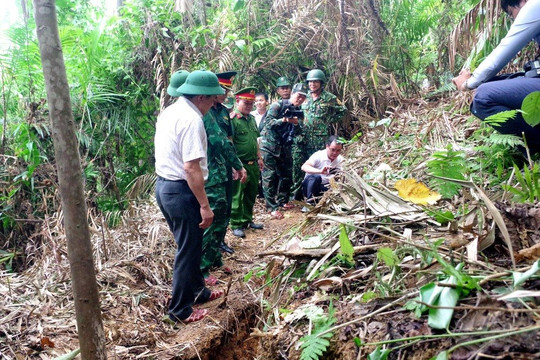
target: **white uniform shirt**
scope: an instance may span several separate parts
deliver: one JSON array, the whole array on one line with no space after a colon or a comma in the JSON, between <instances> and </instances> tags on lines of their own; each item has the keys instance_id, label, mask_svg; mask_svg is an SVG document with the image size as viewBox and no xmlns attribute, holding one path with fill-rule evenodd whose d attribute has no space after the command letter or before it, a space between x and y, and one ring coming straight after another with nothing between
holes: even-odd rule
<instances>
[{"instance_id":1,"label":"white uniform shirt","mask_svg":"<svg viewBox=\"0 0 540 360\"><path fill-rule=\"evenodd\" d=\"M190 101L181 96L176 102L165 109L158 117L156 125L155 144L155 167L157 175L169 180L186 180L186 173L184 169L184 163L190 161L201 159L199 163L205 180L208 178L207 157L207 139L201 113Z\"/></svg>"},{"instance_id":2,"label":"white uniform shirt","mask_svg":"<svg viewBox=\"0 0 540 360\"><path fill-rule=\"evenodd\" d=\"M344 158L340 155L332 162L328 157L326 149L315 152L310 157L307 162L317 169L322 170L325 166L331 169L336 167L338 170L342 170L342 165ZM321 174L322 184L329 184L329 179L335 176L332 174ZM306 173L305 177L311 174Z\"/></svg>"},{"instance_id":3,"label":"white uniform shirt","mask_svg":"<svg viewBox=\"0 0 540 360\"><path fill-rule=\"evenodd\" d=\"M467 81L466 86L470 89L474 89L487 80L494 76L526 45L533 39L540 45L540 0L528 0L520 10L509 30L507 34L500 43L486 58L478 67Z\"/></svg>"}]
</instances>

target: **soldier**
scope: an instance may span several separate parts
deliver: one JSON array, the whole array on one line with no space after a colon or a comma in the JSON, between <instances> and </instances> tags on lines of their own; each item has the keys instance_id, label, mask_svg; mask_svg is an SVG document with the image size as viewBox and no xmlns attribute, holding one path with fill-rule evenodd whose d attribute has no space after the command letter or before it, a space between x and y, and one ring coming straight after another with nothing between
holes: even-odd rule
<instances>
[{"instance_id":1,"label":"soldier","mask_svg":"<svg viewBox=\"0 0 540 360\"><path fill-rule=\"evenodd\" d=\"M276 81L276 92L282 100L287 100L290 98L291 94L291 84L287 78L283 76L279 77ZM265 121L265 116L263 116L259 124L259 131L262 131Z\"/></svg>"},{"instance_id":2,"label":"soldier","mask_svg":"<svg viewBox=\"0 0 540 360\"><path fill-rule=\"evenodd\" d=\"M229 114L229 110L223 102L227 100L232 87L232 78L238 73L234 71L227 71L229 72L218 73L216 74L220 85L225 89L225 96L220 105L215 105L213 109L210 110L223 132L232 144L232 126ZM231 214L233 193L233 168L227 165L226 201L227 199L226 220L226 228L230 222ZM234 254L234 249L226 244L223 239L220 250L230 254ZM238 178L237 173L234 178Z\"/></svg>"},{"instance_id":3,"label":"soldier","mask_svg":"<svg viewBox=\"0 0 540 360\"><path fill-rule=\"evenodd\" d=\"M279 210L279 206L282 206L287 209L295 206L288 203L291 194L292 176L292 160L291 149L293 141L295 129L298 125L300 115L293 113L296 111L301 113L300 105L305 101L307 94L307 88L305 84L299 83L294 85L291 98L288 100L280 100L272 104L267 114L265 124L262 132L261 151L263 155L264 164L263 177L263 188L267 209L271 211L271 216L275 219L282 219L283 215Z\"/></svg>"},{"instance_id":4,"label":"soldier","mask_svg":"<svg viewBox=\"0 0 540 360\"><path fill-rule=\"evenodd\" d=\"M245 237L244 228L259 229L263 229L263 225L253 223L253 209L257 194L260 171L263 165L262 158L258 148L257 137L259 137L260 133L256 125L255 119L250 113L252 109L255 98L255 88L250 87L241 90L235 93L236 99L236 106L234 110L231 114L231 120L233 132L233 136L232 140L239 158L242 162L247 172L247 180L244 184L239 181L234 181L232 211L230 224L233 231L233 235L240 237Z\"/></svg>"},{"instance_id":5,"label":"soldier","mask_svg":"<svg viewBox=\"0 0 540 360\"><path fill-rule=\"evenodd\" d=\"M343 117L348 109L340 103L336 96L328 92L323 89L326 78L324 72L319 69L314 69L308 72L307 77L308 85L310 90L306 102L302 105L305 115L305 119L300 128L300 135L295 137L295 143L293 147L293 174L294 184L293 189L295 198L302 199L301 188L303 174L301 167L310 155L324 147L326 139L331 135L331 125L339 122Z\"/></svg>"},{"instance_id":6,"label":"soldier","mask_svg":"<svg viewBox=\"0 0 540 360\"><path fill-rule=\"evenodd\" d=\"M277 94L282 98L280 99L289 99L291 95L291 84L288 79L284 76L277 78L276 85L276 90Z\"/></svg>"},{"instance_id":7,"label":"soldier","mask_svg":"<svg viewBox=\"0 0 540 360\"><path fill-rule=\"evenodd\" d=\"M234 147L218 124L218 119L224 123L230 121L228 113L222 104L227 96L227 89L223 86L226 94L216 96L216 100L211 108L203 118L204 125L207 136L208 146L207 156L209 176L205 184L205 189L211 208L214 213L214 220L211 226L205 230L202 244L203 250L201 262L201 269L208 285L214 285L218 279L209 274L212 267L222 267L223 263L220 249L229 252L234 252L224 242L229 219L228 215L227 187L229 180L228 173L231 168L240 175L240 181L245 182L247 176L246 171L237 156Z\"/></svg>"},{"instance_id":8,"label":"soldier","mask_svg":"<svg viewBox=\"0 0 540 360\"><path fill-rule=\"evenodd\" d=\"M180 96L182 95L178 92L178 88L184 83L186 79L189 74L189 71L185 70L178 70L171 76L168 88L167 87L167 92L171 97L175 98ZM176 99L172 99L175 100L176 102Z\"/></svg>"}]
</instances>

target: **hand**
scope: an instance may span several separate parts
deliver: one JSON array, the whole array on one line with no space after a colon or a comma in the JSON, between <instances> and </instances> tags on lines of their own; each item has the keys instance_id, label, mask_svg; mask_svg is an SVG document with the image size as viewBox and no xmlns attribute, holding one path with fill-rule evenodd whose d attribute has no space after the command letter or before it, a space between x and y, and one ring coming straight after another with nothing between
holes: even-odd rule
<instances>
[{"instance_id":1,"label":"hand","mask_svg":"<svg viewBox=\"0 0 540 360\"><path fill-rule=\"evenodd\" d=\"M298 119L297 117L292 117L294 118L286 118L287 120L287 122L294 124L292 125L297 125L299 120Z\"/></svg>"},{"instance_id":2,"label":"hand","mask_svg":"<svg viewBox=\"0 0 540 360\"><path fill-rule=\"evenodd\" d=\"M321 174L326 175L330 174L329 173L329 167L325 166L321 171Z\"/></svg>"},{"instance_id":3,"label":"hand","mask_svg":"<svg viewBox=\"0 0 540 360\"><path fill-rule=\"evenodd\" d=\"M205 229L209 227L212 223L213 222L214 214L209 205L200 208L200 212L202 220L199 226L201 229Z\"/></svg>"},{"instance_id":4,"label":"hand","mask_svg":"<svg viewBox=\"0 0 540 360\"><path fill-rule=\"evenodd\" d=\"M245 183L247 180L247 171L243 168L238 172L239 174L239 178L241 183Z\"/></svg>"},{"instance_id":5,"label":"hand","mask_svg":"<svg viewBox=\"0 0 540 360\"><path fill-rule=\"evenodd\" d=\"M241 170L235 170L233 167L232 172L232 178L233 180L237 180L240 179L241 175Z\"/></svg>"},{"instance_id":6,"label":"hand","mask_svg":"<svg viewBox=\"0 0 540 360\"><path fill-rule=\"evenodd\" d=\"M258 162L259 170L262 171L264 167L264 162L262 158L263 157L259 157Z\"/></svg>"},{"instance_id":7,"label":"hand","mask_svg":"<svg viewBox=\"0 0 540 360\"><path fill-rule=\"evenodd\" d=\"M453 78L452 81L456 87L459 91L465 91L469 90L466 85L467 80L472 76L471 72L467 69L463 69L458 76Z\"/></svg>"}]
</instances>

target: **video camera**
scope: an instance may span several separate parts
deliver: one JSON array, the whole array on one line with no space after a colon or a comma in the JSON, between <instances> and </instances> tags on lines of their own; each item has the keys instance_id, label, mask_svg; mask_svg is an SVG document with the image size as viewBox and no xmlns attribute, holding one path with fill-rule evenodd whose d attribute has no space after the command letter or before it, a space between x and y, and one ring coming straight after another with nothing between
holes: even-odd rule
<instances>
[{"instance_id":1,"label":"video camera","mask_svg":"<svg viewBox=\"0 0 540 360\"><path fill-rule=\"evenodd\" d=\"M284 117L289 118L293 118L295 117L302 120L304 119L304 114L303 110L299 109L295 109L294 106L290 105L284 110L283 115Z\"/></svg>"}]
</instances>

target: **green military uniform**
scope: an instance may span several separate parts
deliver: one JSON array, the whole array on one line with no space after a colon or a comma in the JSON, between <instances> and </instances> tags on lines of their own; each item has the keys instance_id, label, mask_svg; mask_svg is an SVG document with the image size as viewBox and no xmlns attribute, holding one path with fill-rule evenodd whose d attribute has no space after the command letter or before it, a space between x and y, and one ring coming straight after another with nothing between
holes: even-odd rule
<instances>
[{"instance_id":1,"label":"green military uniform","mask_svg":"<svg viewBox=\"0 0 540 360\"><path fill-rule=\"evenodd\" d=\"M309 93L306 102L301 106L304 111L305 120L300 125L299 134L295 138L292 152L293 160L293 174L294 184L293 188L295 192L300 189L304 174L301 170L303 163L314 153L325 148L326 141L331 134L331 125L340 121L347 111L346 107L342 105L335 95L323 90L318 98L314 100Z\"/></svg>"},{"instance_id":2,"label":"green military uniform","mask_svg":"<svg viewBox=\"0 0 540 360\"><path fill-rule=\"evenodd\" d=\"M253 217L253 209L258 191L258 181L260 173L258 163L258 150L257 139L260 135L255 119L251 114L243 115L236 108L231 115L231 120L233 136L232 139L238 157L242 162L247 174L247 181L243 184L238 180L234 181L233 186L233 196L231 217L230 224L232 229L241 229L252 223Z\"/></svg>"},{"instance_id":3,"label":"green military uniform","mask_svg":"<svg viewBox=\"0 0 540 360\"><path fill-rule=\"evenodd\" d=\"M205 184L205 189L209 202L211 208L214 213L214 219L212 225L204 230L202 249L201 269L204 275L207 276L211 267L219 267L223 265L221 255L220 246L224 240L229 219L228 212L229 205L227 201L227 184L229 183L228 174L233 167L236 170L241 170L243 166L241 162L236 155L235 150L232 144L217 122L229 122L229 115L224 106L218 104L211 108L203 118L204 125L207 136L208 147L207 152L208 171L209 173L208 178Z\"/></svg>"},{"instance_id":4,"label":"green military uniform","mask_svg":"<svg viewBox=\"0 0 540 360\"><path fill-rule=\"evenodd\" d=\"M215 113L215 118L219 126L228 139L232 139L232 127L228 109L224 105L220 104L217 108L210 109ZM226 190L227 208L226 212L227 216L227 226L229 222L231 215L232 200L233 190L233 186L232 167L227 167L227 177Z\"/></svg>"},{"instance_id":5,"label":"green military uniform","mask_svg":"<svg viewBox=\"0 0 540 360\"><path fill-rule=\"evenodd\" d=\"M264 126L261 133L262 137L260 146L264 161L264 169L262 174L263 190L266 202L266 208L272 211L277 210L279 206L287 203L291 194L292 178L292 141L295 129L297 126L283 121L283 110L291 103L287 100L280 100L271 105L267 113Z\"/></svg>"}]
</instances>

